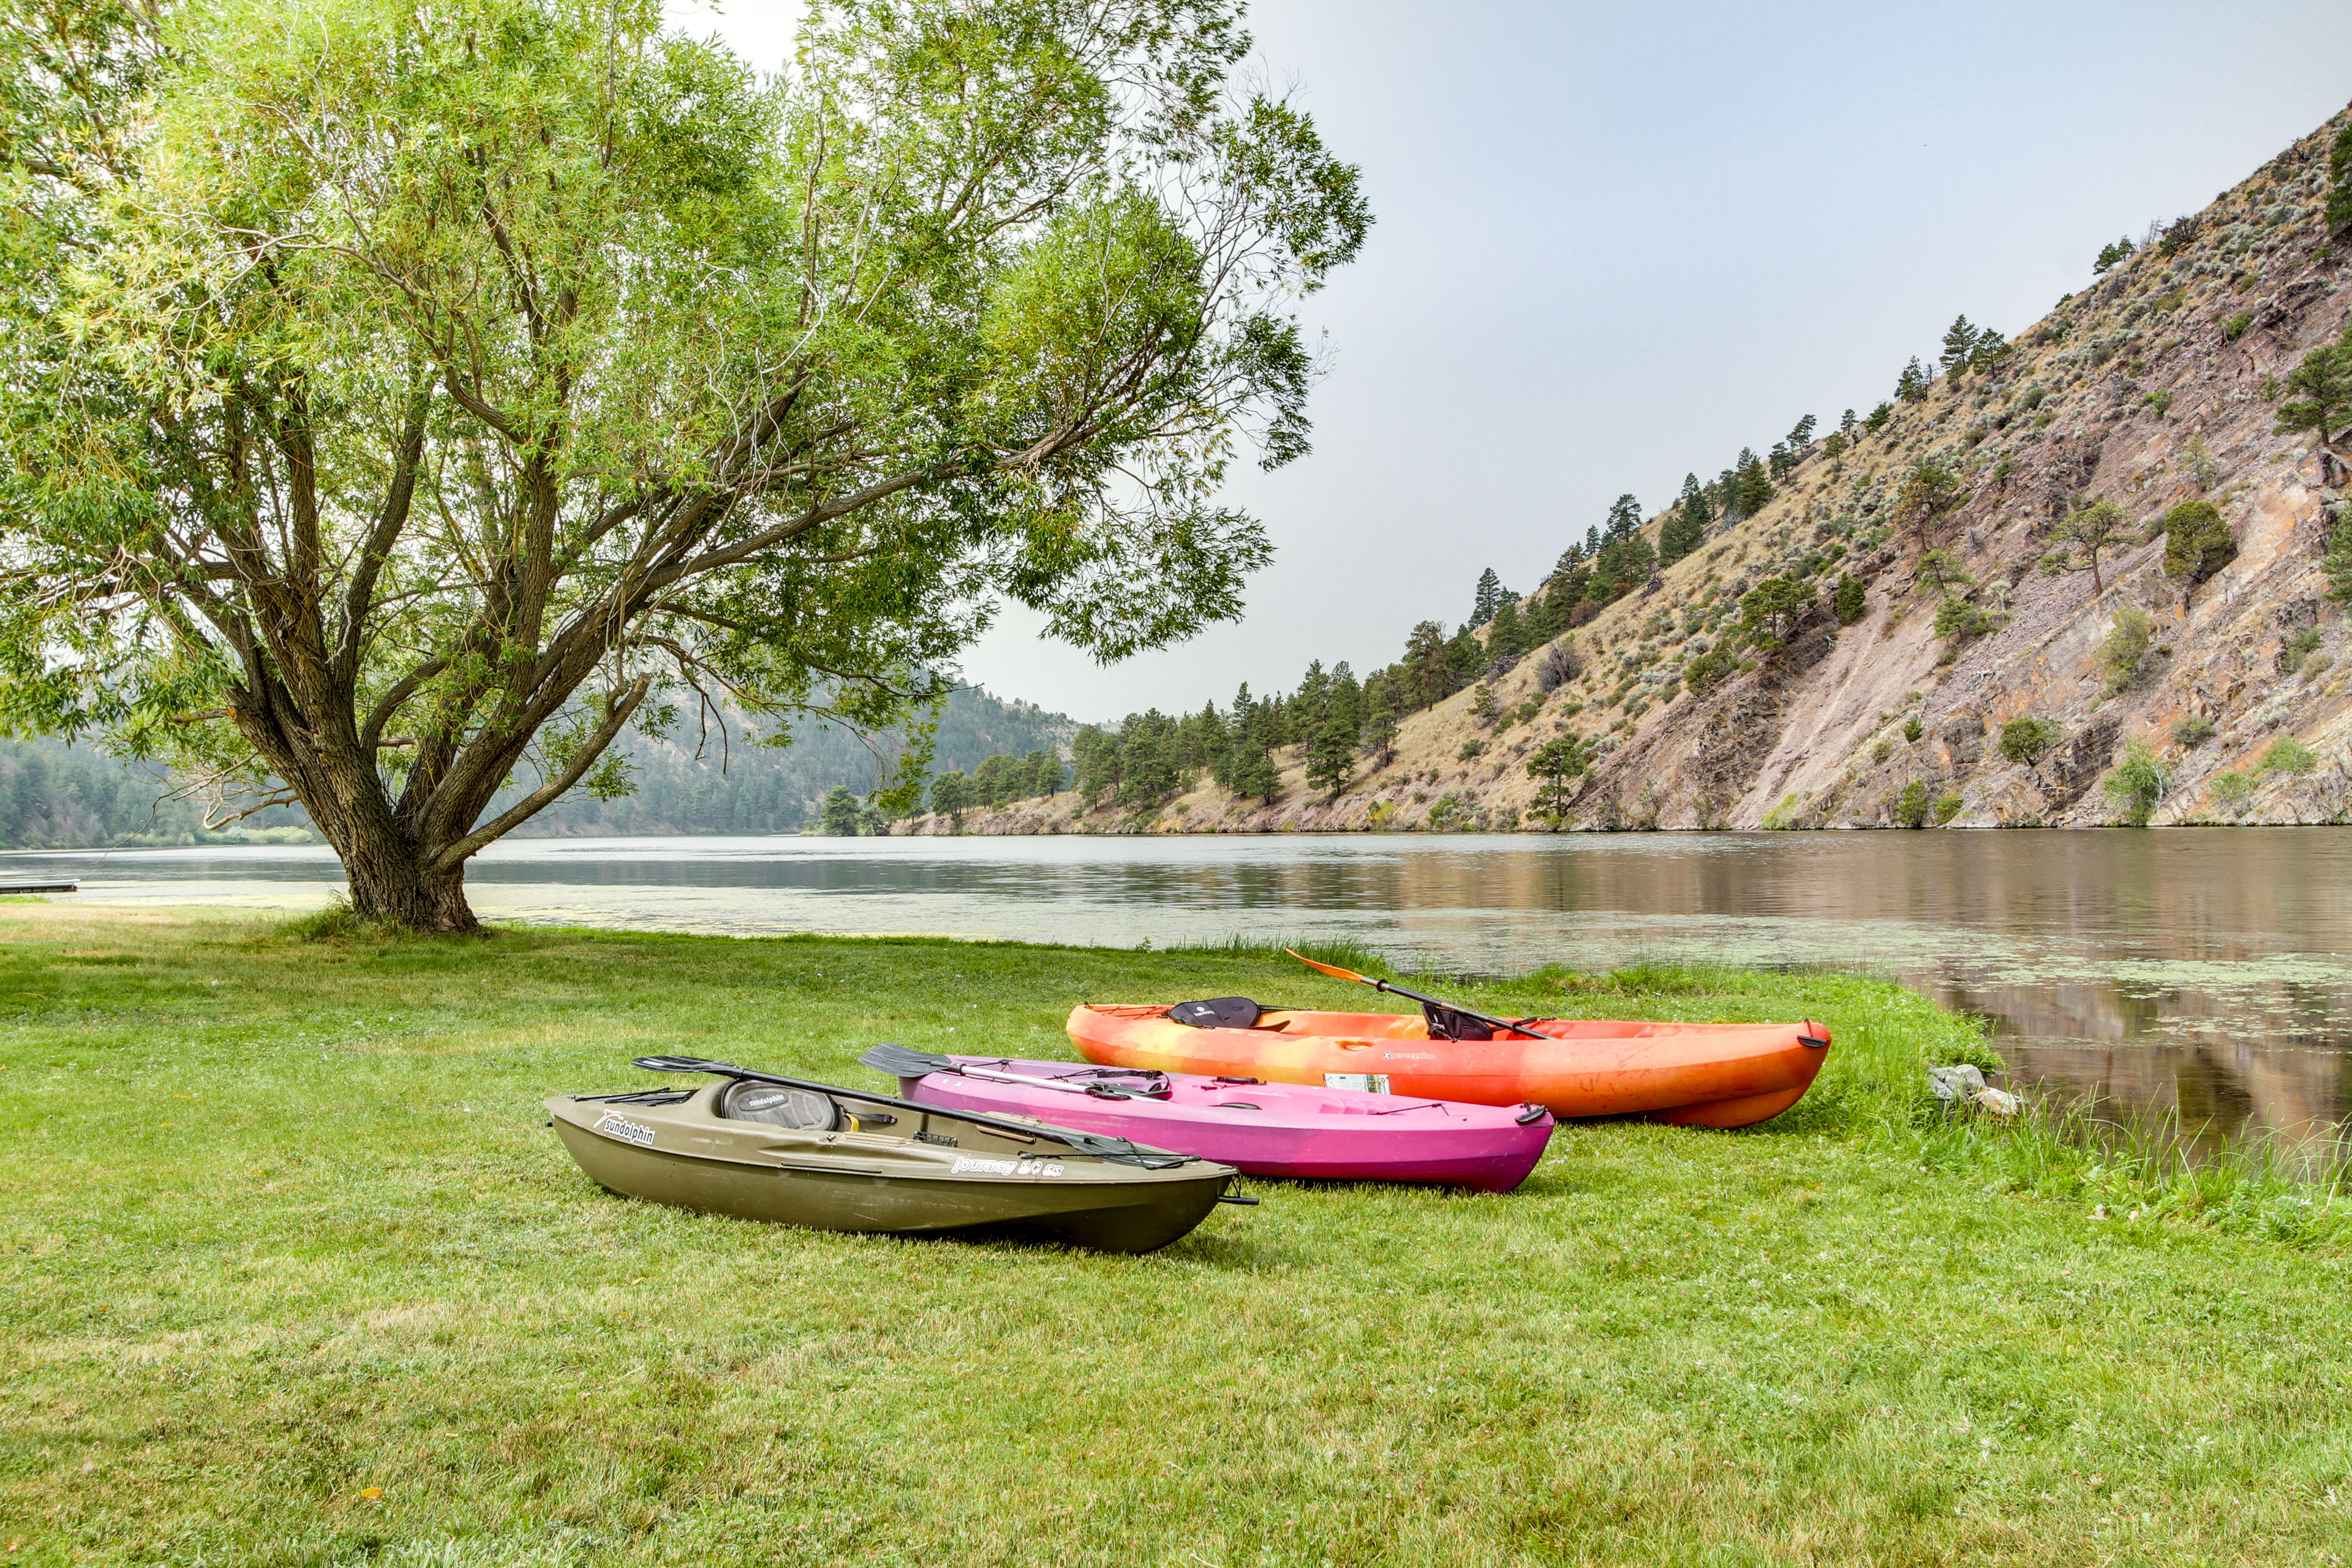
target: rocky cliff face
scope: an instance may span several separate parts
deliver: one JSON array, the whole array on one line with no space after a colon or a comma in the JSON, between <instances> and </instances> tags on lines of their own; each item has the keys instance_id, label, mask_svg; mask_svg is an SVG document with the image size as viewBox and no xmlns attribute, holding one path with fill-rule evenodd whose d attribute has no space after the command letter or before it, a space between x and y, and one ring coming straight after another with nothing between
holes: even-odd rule
<instances>
[{"instance_id":1,"label":"rocky cliff face","mask_svg":"<svg viewBox=\"0 0 2352 1568\"><path fill-rule=\"evenodd\" d=\"M1842 452L1816 442L1770 501L1567 637L1580 673L1546 691L1544 649L1498 671L1485 717L1467 690L1405 721L1394 756L1328 798L1309 791L1295 754L1275 802L1237 801L1208 784L1152 812L1088 808L1070 794L965 820L964 830L988 832L2085 826L2116 822L2131 802L2108 784L2127 756L2142 756L2153 824L2344 822L2352 813L2352 722L2344 616L2319 569L2336 495L2305 438L2275 434L2276 381L2347 327L2347 245L2330 246L2320 209L2338 118L2024 331L2000 366L1945 377ZM1805 604L1787 635L1744 649L1740 668L1697 692L1684 679L1692 661L1730 636L1742 595L1775 575L1800 583ZM2207 581L2168 576L2160 521L2195 499L2216 507L2237 552ZM2102 500L2117 503L2128 522L2092 573L2043 574L2061 521ZM1536 816L1527 757L1562 732L1586 737L1597 753L1563 815ZM1957 475L1963 498L1919 528L1898 513L1904 484L1924 462ZM1841 626L1829 607L1832 586L1848 574L1867 591L1862 617Z\"/></svg>"}]
</instances>

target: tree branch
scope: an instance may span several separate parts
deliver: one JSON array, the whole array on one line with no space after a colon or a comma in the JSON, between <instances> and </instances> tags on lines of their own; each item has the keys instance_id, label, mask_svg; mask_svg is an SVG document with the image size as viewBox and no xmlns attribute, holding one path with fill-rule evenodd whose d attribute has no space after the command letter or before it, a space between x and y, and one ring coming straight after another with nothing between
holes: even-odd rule
<instances>
[{"instance_id":1,"label":"tree branch","mask_svg":"<svg viewBox=\"0 0 2352 1568\"><path fill-rule=\"evenodd\" d=\"M650 677L640 676L608 710L607 716L561 773L545 783L503 814L446 847L426 868L429 873L445 873L453 869L480 847L499 838L561 796L581 779L624 728L649 689Z\"/></svg>"}]
</instances>

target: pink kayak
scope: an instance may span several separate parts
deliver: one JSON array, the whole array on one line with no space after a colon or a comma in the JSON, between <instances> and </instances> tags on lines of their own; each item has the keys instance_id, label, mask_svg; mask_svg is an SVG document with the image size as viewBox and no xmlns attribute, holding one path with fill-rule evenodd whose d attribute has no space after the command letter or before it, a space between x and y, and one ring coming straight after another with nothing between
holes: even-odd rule
<instances>
[{"instance_id":1,"label":"pink kayak","mask_svg":"<svg viewBox=\"0 0 2352 1568\"><path fill-rule=\"evenodd\" d=\"M1536 1106L1495 1107L1374 1092L1042 1060L935 1056L885 1045L859 1059L899 1078L901 1098L946 1109L1034 1118L1048 1124L1103 1134L1231 1165L1253 1175L1436 1184L1500 1193L1517 1187L1541 1157L1554 1122L1549 1112Z\"/></svg>"}]
</instances>

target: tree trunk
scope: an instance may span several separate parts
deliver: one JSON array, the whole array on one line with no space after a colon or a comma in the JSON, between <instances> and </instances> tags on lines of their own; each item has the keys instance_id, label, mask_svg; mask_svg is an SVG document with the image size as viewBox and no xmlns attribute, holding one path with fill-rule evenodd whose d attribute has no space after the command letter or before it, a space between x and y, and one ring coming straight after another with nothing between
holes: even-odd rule
<instances>
[{"instance_id":1,"label":"tree trunk","mask_svg":"<svg viewBox=\"0 0 2352 1568\"><path fill-rule=\"evenodd\" d=\"M471 932L480 929L464 892L465 861L437 873L431 868L443 845L420 839L394 811L374 770L312 754L300 759L305 765L280 768L281 776L289 777L312 820L335 850L348 878L352 905L358 916L422 932Z\"/></svg>"},{"instance_id":2,"label":"tree trunk","mask_svg":"<svg viewBox=\"0 0 2352 1568\"><path fill-rule=\"evenodd\" d=\"M409 844L395 831L379 834L355 833L352 843L336 847L349 878L352 908L360 917L424 932L471 932L480 929L465 895L463 865L446 874L427 871L430 853Z\"/></svg>"}]
</instances>

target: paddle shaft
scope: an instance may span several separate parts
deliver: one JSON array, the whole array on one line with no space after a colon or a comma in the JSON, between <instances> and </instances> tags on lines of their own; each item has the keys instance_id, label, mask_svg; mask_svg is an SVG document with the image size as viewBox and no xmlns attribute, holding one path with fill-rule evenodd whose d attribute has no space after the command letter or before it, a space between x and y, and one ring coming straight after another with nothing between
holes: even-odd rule
<instances>
[{"instance_id":1,"label":"paddle shaft","mask_svg":"<svg viewBox=\"0 0 2352 1568\"><path fill-rule=\"evenodd\" d=\"M753 1082L806 1089L826 1095L967 1121L1034 1142L1041 1140L1066 1144L1083 1153L1098 1154L1074 1141L1066 1131L1004 1120L983 1113L928 1105L905 1099L746 1068L738 1065L692 1058L652 1057L635 1058L632 1065L655 1072L705 1073ZM1188 1161L1198 1157L1186 1155L1178 1157Z\"/></svg>"},{"instance_id":2,"label":"paddle shaft","mask_svg":"<svg viewBox=\"0 0 2352 1568\"><path fill-rule=\"evenodd\" d=\"M1522 1022L1510 1022L1489 1016L1386 982L1371 976L1355 975L1356 979L1382 992L1394 994L1452 1012L1496 1028L1534 1038L1543 1037L1527 1029Z\"/></svg>"},{"instance_id":3,"label":"paddle shaft","mask_svg":"<svg viewBox=\"0 0 2352 1568\"><path fill-rule=\"evenodd\" d=\"M1489 1026L1534 1039L1546 1037L1528 1030L1525 1026L1533 1019L1524 1019L1514 1022L1498 1019L1338 966L1309 959L1293 950L1285 949L1290 955L1313 969L1330 976L1368 984L1382 992L1396 994L1466 1017Z\"/></svg>"}]
</instances>

